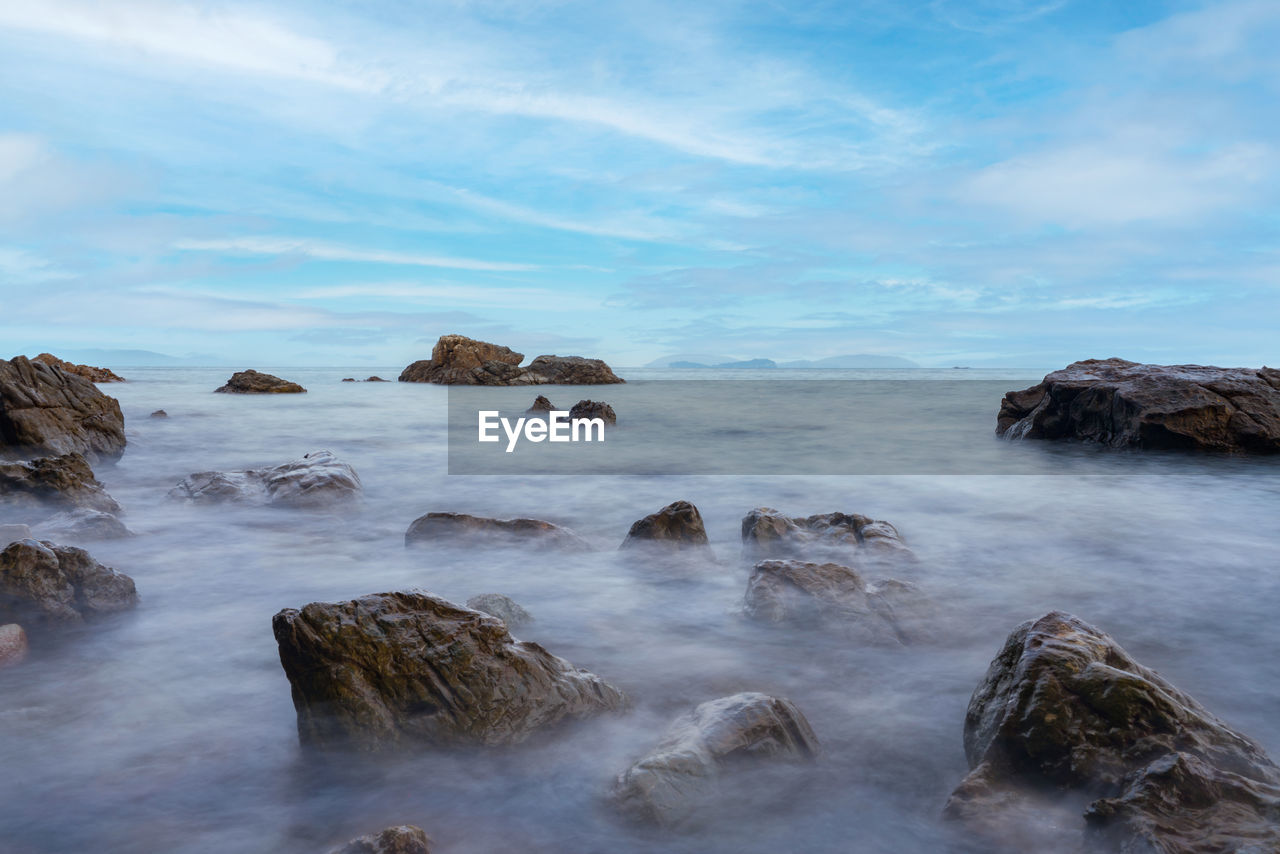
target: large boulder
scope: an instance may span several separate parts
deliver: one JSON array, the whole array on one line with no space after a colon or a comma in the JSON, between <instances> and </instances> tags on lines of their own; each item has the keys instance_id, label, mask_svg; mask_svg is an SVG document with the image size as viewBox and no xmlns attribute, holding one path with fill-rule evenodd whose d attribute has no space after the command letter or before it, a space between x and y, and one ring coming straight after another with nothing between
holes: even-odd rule
<instances>
[{"instance_id":1,"label":"large boulder","mask_svg":"<svg viewBox=\"0 0 1280 854\"><path fill-rule=\"evenodd\" d=\"M421 828L413 825L403 825L387 828L375 834L369 834L352 840L332 850L329 854L430 854L431 840Z\"/></svg>"},{"instance_id":2,"label":"large boulder","mask_svg":"<svg viewBox=\"0 0 1280 854\"><path fill-rule=\"evenodd\" d=\"M527 518L499 519L449 512L430 512L414 520L406 531L405 545L419 545L445 543L469 547L489 546L554 548L581 551L590 550L590 544L570 529L545 521Z\"/></svg>"},{"instance_id":3,"label":"large boulder","mask_svg":"<svg viewBox=\"0 0 1280 854\"><path fill-rule=\"evenodd\" d=\"M57 367L68 373L83 377L94 383L110 383L125 382L124 378L117 375L109 369L84 365L80 365L65 361L48 353L42 353L34 358L33 361L38 361L51 366Z\"/></svg>"},{"instance_id":4,"label":"large boulder","mask_svg":"<svg viewBox=\"0 0 1280 854\"><path fill-rule=\"evenodd\" d=\"M83 456L73 452L53 457L45 457L26 462L0 463L0 503L16 504L24 506L48 505L89 510L106 513L120 513L121 507L106 491Z\"/></svg>"},{"instance_id":5,"label":"large boulder","mask_svg":"<svg viewBox=\"0 0 1280 854\"><path fill-rule=\"evenodd\" d=\"M42 456L80 453L91 459L116 459L123 453L126 442L123 418L118 401L102 393L88 380L49 365L19 356L9 361L0 360L0 456Z\"/></svg>"},{"instance_id":6,"label":"large boulder","mask_svg":"<svg viewBox=\"0 0 1280 854\"><path fill-rule=\"evenodd\" d=\"M28 639L22 627L16 624L0 625L0 668L20 663L26 656L28 649Z\"/></svg>"},{"instance_id":7,"label":"large boulder","mask_svg":"<svg viewBox=\"0 0 1280 854\"><path fill-rule=\"evenodd\" d=\"M276 376L250 369L234 373L224 385L214 390L218 393L259 394L300 393L306 393L306 389L299 384L285 380Z\"/></svg>"},{"instance_id":8,"label":"large boulder","mask_svg":"<svg viewBox=\"0 0 1280 854\"><path fill-rule=\"evenodd\" d=\"M485 593L469 598L466 603L467 608L488 614L502 620L509 629L518 628L533 622L533 617L521 606L508 596L496 593Z\"/></svg>"},{"instance_id":9,"label":"large boulder","mask_svg":"<svg viewBox=\"0 0 1280 854\"><path fill-rule=\"evenodd\" d=\"M744 606L746 616L766 623L824 627L862 642L886 644L904 643L922 636L929 609L928 601L915 584L887 578L870 584L855 569L831 563L822 564L792 560L768 560L756 564L748 582Z\"/></svg>"},{"instance_id":10,"label":"large boulder","mask_svg":"<svg viewBox=\"0 0 1280 854\"><path fill-rule=\"evenodd\" d=\"M654 750L621 773L613 785L612 798L621 811L632 818L665 826L678 826L693 817L714 791L723 773L748 773L752 764L765 760L808 760L820 753L819 743L804 715L788 700L759 693L743 693L700 704L690 713L677 718Z\"/></svg>"},{"instance_id":11,"label":"large boulder","mask_svg":"<svg viewBox=\"0 0 1280 854\"><path fill-rule=\"evenodd\" d=\"M622 708L627 703L622 693L593 674L574 667L534 643L514 641L501 620L422 592L378 593L342 603L312 603L301 609L284 609L272 619L281 661L291 684L300 740L305 745L324 747L347 745L370 751L398 748L406 744L439 745L463 744L506 745L524 741L538 731L564 721Z\"/></svg>"},{"instance_id":12,"label":"large boulder","mask_svg":"<svg viewBox=\"0 0 1280 854\"><path fill-rule=\"evenodd\" d=\"M702 518L696 506L686 500L674 502L658 511L634 522L620 548L655 547L679 551L687 550L710 551L709 541Z\"/></svg>"},{"instance_id":13,"label":"large boulder","mask_svg":"<svg viewBox=\"0 0 1280 854\"><path fill-rule=\"evenodd\" d=\"M1014 439L1076 439L1118 447L1234 451L1271 454L1280 452L1280 370L1225 368L1190 365L1169 366L1142 364L1114 358L1081 361L1047 375L1041 383L1022 391L1008 392L1002 402L997 421L997 434Z\"/></svg>"},{"instance_id":14,"label":"large boulder","mask_svg":"<svg viewBox=\"0 0 1280 854\"><path fill-rule=\"evenodd\" d=\"M433 350L431 359L414 362L405 368L398 380L404 382L426 382L444 384L477 385L601 384L622 382L603 361L574 356L543 355L536 358L527 367L519 367L524 355L506 347L451 334L440 337Z\"/></svg>"},{"instance_id":15,"label":"large boulder","mask_svg":"<svg viewBox=\"0 0 1280 854\"><path fill-rule=\"evenodd\" d=\"M171 498L199 503L235 502L265 504L276 506L311 508L326 507L355 499L361 494L362 484L354 469L327 450L320 450L305 455L299 459L273 467L227 472L197 472L185 478L168 493Z\"/></svg>"},{"instance_id":16,"label":"large boulder","mask_svg":"<svg viewBox=\"0 0 1280 854\"><path fill-rule=\"evenodd\" d=\"M25 539L12 543L0 552L0 619L55 623L78 622L88 617L129 609L137 604L136 588L131 578L99 563L82 549L31 539Z\"/></svg>"},{"instance_id":17,"label":"large boulder","mask_svg":"<svg viewBox=\"0 0 1280 854\"><path fill-rule=\"evenodd\" d=\"M774 558L836 556L853 561L860 566L913 559L913 555L893 524L860 515L837 512L803 517L788 517L771 508L761 507L751 511L742 519L741 532L745 552L753 559Z\"/></svg>"},{"instance_id":18,"label":"large boulder","mask_svg":"<svg viewBox=\"0 0 1280 854\"><path fill-rule=\"evenodd\" d=\"M1280 770L1257 744L1229 727L1153 671L1136 662L1109 636L1069 614L1054 612L1015 628L973 695L965 718L964 745L971 772L948 801L947 814L1008 838L1018 832L1016 827L1002 827L998 816L1025 814L1026 793L1059 791L1094 799L1085 812L1087 851L1211 854L1280 851Z\"/></svg>"}]
</instances>

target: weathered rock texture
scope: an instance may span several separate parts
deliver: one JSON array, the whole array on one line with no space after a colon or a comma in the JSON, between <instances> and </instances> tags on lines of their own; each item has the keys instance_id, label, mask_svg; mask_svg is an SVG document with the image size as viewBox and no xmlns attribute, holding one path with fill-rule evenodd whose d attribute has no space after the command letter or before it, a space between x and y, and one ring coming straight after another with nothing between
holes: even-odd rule
<instances>
[{"instance_id":1,"label":"weathered rock texture","mask_svg":"<svg viewBox=\"0 0 1280 854\"><path fill-rule=\"evenodd\" d=\"M444 384L483 385L604 384L622 382L603 361L573 356L542 355L535 358L527 367L519 367L524 356L506 347L475 340L459 335L443 335L433 349L431 360L417 361L406 367L398 379L403 382L426 382Z\"/></svg>"},{"instance_id":2,"label":"weathered rock texture","mask_svg":"<svg viewBox=\"0 0 1280 854\"><path fill-rule=\"evenodd\" d=\"M107 513L118 513L121 507L106 491L83 456L75 452L53 457L45 457L26 462L0 463L0 502L28 506L48 505L92 510Z\"/></svg>"},{"instance_id":3,"label":"weathered rock texture","mask_svg":"<svg viewBox=\"0 0 1280 854\"><path fill-rule=\"evenodd\" d=\"M752 559L835 555L852 560L860 566L878 562L909 560L914 557L895 527L888 522L875 520L858 514L830 513L804 517L788 517L771 508L755 508L743 518L741 531L744 549Z\"/></svg>"},{"instance_id":4,"label":"weathered rock texture","mask_svg":"<svg viewBox=\"0 0 1280 854\"><path fill-rule=\"evenodd\" d=\"M570 420L601 418L607 424L616 425L617 419L615 411L608 403L589 400L581 400L570 408Z\"/></svg>"},{"instance_id":5,"label":"weathered rock texture","mask_svg":"<svg viewBox=\"0 0 1280 854\"><path fill-rule=\"evenodd\" d=\"M131 578L97 562L85 550L32 539L24 539L11 544L0 552L0 617L30 622L78 622L88 617L133 608L137 602L136 588Z\"/></svg>"},{"instance_id":6,"label":"weathered rock texture","mask_svg":"<svg viewBox=\"0 0 1280 854\"><path fill-rule=\"evenodd\" d=\"M535 643L514 641L500 619L421 593L382 593L342 603L311 603L300 610L284 609L272 619L282 664L291 684L301 743L321 747L345 745L373 751L414 743L430 745L465 744L498 745L519 743L547 726L624 707L623 693L593 674L573 667Z\"/></svg>"},{"instance_id":7,"label":"weathered rock texture","mask_svg":"<svg viewBox=\"0 0 1280 854\"><path fill-rule=\"evenodd\" d=\"M414 520L405 533L406 545L437 543L441 542L464 546L515 546L557 548L578 551L587 551L591 547L584 539L570 529L545 521L525 518L509 519L497 519L450 512L430 512Z\"/></svg>"},{"instance_id":8,"label":"weathered rock texture","mask_svg":"<svg viewBox=\"0 0 1280 854\"><path fill-rule=\"evenodd\" d=\"M78 452L90 458L116 459L123 453L125 446L124 419L117 401L98 390L90 381L55 367L20 356L6 362L0 359L0 455L46 456Z\"/></svg>"},{"instance_id":9,"label":"weathered rock texture","mask_svg":"<svg viewBox=\"0 0 1280 854\"><path fill-rule=\"evenodd\" d=\"M681 500L673 503L633 523L620 548L633 548L638 546L655 545L677 550L696 549L710 550L709 542L701 515L696 507L690 502Z\"/></svg>"},{"instance_id":10,"label":"weathered rock texture","mask_svg":"<svg viewBox=\"0 0 1280 854\"><path fill-rule=\"evenodd\" d=\"M332 850L329 854L430 854L431 840L421 828L411 825L403 825L384 829L378 833L360 837Z\"/></svg>"},{"instance_id":11,"label":"weathered rock texture","mask_svg":"<svg viewBox=\"0 0 1280 854\"><path fill-rule=\"evenodd\" d=\"M1047 375L1041 383L1022 391L1008 392L1002 402L997 423L997 434L1016 439L1077 439L1119 447L1229 451L1270 454L1280 452L1280 370L1224 368L1191 365L1169 366L1142 364L1114 359L1081 361Z\"/></svg>"},{"instance_id":12,"label":"weathered rock texture","mask_svg":"<svg viewBox=\"0 0 1280 854\"><path fill-rule=\"evenodd\" d=\"M28 641L24 630L18 624L0 625L0 668L20 663L25 657L28 651Z\"/></svg>"},{"instance_id":13,"label":"weathered rock texture","mask_svg":"<svg viewBox=\"0 0 1280 854\"><path fill-rule=\"evenodd\" d=\"M745 597L744 614L753 619L776 624L819 625L863 642L892 644L908 642L923 636L929 609L928 600L915 584L887 578L870 584L855 569L831 563L820 564L793 560L771 560L756 563L749 580Z\"/></svg>"},{"instance_id":14,"label":"weathered rock texture","mask_svg":"<svg viewBox=\"0 0 1280 854\"><path fill-rule=\"evenodd\" d=\"M972 697L965 720L965 751L972 771L947 804L947 814L991 827L993 811L1016 808L1019 790L1056 789L1097 799L1086 810L1088 851L1155 852L1162 854L1213 854L1280 851L1280 770L1257 744L1227 726L1152 670L1136 662L1108 635L1070 615L1055 612L1015 628Z\"/></svg>"},{"instance_id":15,"label":"weathered rock texture","mask_svg":"<svg viewBox=\"0 0 1280 854\"><path fill-rule=\"evenodd\" d=\"M326 450L311 452L300 459L272 467L228 472L199 472L188 476L168 493L171 498L201 503L213 503L230 501L307 508L327 507L357 498L363 487L355 470Z\"/></svg>"},{"instance_id":16,"label":"weathered rock texture","mask_svg":"<svg viewBox=\"0 0 1280 854\"><path fill-rule=\"evenodd\" d=\"M788 700L759 693L743 693L704 703L675 721L656 748L617 777L613 789L613 801L630 817L667 826L679 825L694 815L715 789L718 777L727 772L746 773L751 763L767 759L809 760L819 753L819 743L804 715Z\"/></svg>"},{"instance_id":17,"label":"weathered rock texture","mask_svg":"<svg viewBox=\"0 0 1280 854\"><path fill-rule=\"evenodd\" d=\"M489 593L475 596L468 599L465 605L470 609L482 612L498 618L504 622L510 630L533 622L533 617L522 607L512 599L502 594Z\"/></svg>"},{"instance_id":18,"label":"weathered rock texture","mask_svg":"<svg viewBox=\"0 0 1280 854\"><path fill-rule=\"evenodd\" d=\"M224 385L214 391L218 393L259 394L294 393L304 393L308 390L298 384L269 374L251 369L234 373Z\"/></svg>"},{"instance_id":19,"label":"weathered rock texture","mask_svg":"<svg viewBox=\"0 0 1280 854\"><path fill-rule=\"evenodd\" d=\"M125 382L124 378L117 375L109 369L105 368L74 364L63 360L48 353L42 353L32 360L62 369L64 372L80 376L94 383L104 383Z\"/></svg>"}]
</instances>

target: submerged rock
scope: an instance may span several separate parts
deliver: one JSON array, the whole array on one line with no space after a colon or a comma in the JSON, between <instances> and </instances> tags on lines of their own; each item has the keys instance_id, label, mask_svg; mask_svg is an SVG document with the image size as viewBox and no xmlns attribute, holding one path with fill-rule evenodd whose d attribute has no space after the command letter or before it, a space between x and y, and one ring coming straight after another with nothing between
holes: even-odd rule
<instances>
[{"instance_id":1,"label":"submerged rock","mask_svg":"<svg viewBox=\"0 0 1280 854\"><path fill-rule=\"evenodd\" d=\"M351 377L347 377L349 378L344 378L340 381L343 382L349 382L353 383L356 382L356 379Z\"/></svg>"},{"instance_id":2,"label":"submerged rock","mask_svg":"<svg viewBox=\"0 0 1280 854\"><path fill-rule=\"evenodd\" d=\"M260 394L291 393L304 393L308 390L298 384L269 374L251 369L234 373L224 385L215 390L216 393Z\"/></svg>"},{"instance_id":3,"label":"submerged rock","mask_svg":"<svg viewBox=\"0 0 1280 854\"><path fill-rule=\"evenodd\" d=\"M0 554L0 616L38 622L78 622L87 617L129 609L137 604L136 588L131 578L99 563L82 549L31 539L25 539L8 545Z\"/></svg>"},{"instance_id":4,"label":"submerged rock","mask_svg":"<svg viewBox=\"0 0 1280 854\"><path fill-rule=\"evenodd\" d=\"M150 415L151 418L169 418L168 414L164 409L160 409L152 412Z\"/></svg>"},{"instance_id":5,"label":"submerged rock","mask_svg":"<svg viewBox=\"0 0 1280 854\"><path fill-rule=\"evenodd\" d=\"M75 452L53 457L45 457L26 462L0 463L0 502L28 506L46 505L85 509L107 513L120 513L121 507L106 491L83 456Z\"/></svg>"},{"instance_id":6,"label":"submerged rock","mask_svg":"<svg viewBox=\"0 0 1280 854\"><path fill-rule=\"evenodd\" d=\"M1022 391L1009 392L1003 399L997 421L997 434L1014 439L1076 439L1119 447L1280 453L1280 371L1273 369L1222 368L1191 365L1168 366L1144 364L1114 359L1081 361L1047 375L1041 383Z\"/></svg>"},{"instance_id":7,"label":"submerged rock","mask_svg":"<svg viewBox=\"0 0 1280 854\"><path fill-rule=\"evenodd\" d=\"M721 775L730 772L741 774L749 772L751 764L766 760L807 760L819 754L820 745L804 715L788 700L759 693L742 693L701 704L676 720L652 752L632 765L616 779L611 796L619 809L632 818L668 826L678 825L690 819L711 795Z\"/></svg>"},{"instance_id":8,"label":"submerged rock","mask_svg":"<svg viewBox=\"0 0 1280 854\"><path fill-rule=\"evenodd\" d=\"M375 834L371 834L354 839L343 845L332 850L329 854L430 854L431 840L421 828L411 825L403 825L385 829Z\"/></svg>"},{"instance_id":9,"label":"submerged rock","mask_svg":"<svg viewBox=\"0 0 1280 854\"><path fill-rule=\"evenodd\" d=\"M80 365L65 361L48 353L42 353L32 360L59 368L65 372L82 377L94 383L114 383L125 382L124 378L117 375L109 369L84 365Z\"/></svg>"},{"instance_id":10,"label":"submerged rock","mask_svg":"<svg viewBox=\"0 0 1280 854\"><path fill-rule=\"evenodd\" d=\"M522 518L510 519L498 519L451 512L430 512L414 520L405 533L405 545L434 543L443 541L462 546L536 546L581 551L590 550L590 544L570 529L542 520Z\"/></svg>"},{"instance_id":11,"label":"submerged rock","mask_svg":"<svg viewBox=\"0 0 1280 854\"><path fill-rule=\"evenodd\" d=\"M805 517L788 517L771 508L763 507L751 510L742 520L741 532L745 551L753 558L801 558L820 555L839 555L846 558L852 551L854 561L860 564L913 559L913 554L893 525L861 515L836 512Z\"/></svg>"},{"instance_id":12,"label":"submerged rock","mask_svg":"<svg viewBox=\"0 0 1280 854\"><path fill-rule=\"evenodd\" d=\"M1096 798L1086 811L1088 851L1218 854L1280 851L1280 770L1257 744L1230 728L1153 671L1136 662L1108 635L1072 616L1055 612L1015 628L973 695L965 718L965 753L972 771L948 801L946 814L1001 833L999 815L1024 809L1020 792L1051 789Z\"/></svg>"},{"instance_id":13,"label":"submerged rock","mask_svg":"<svg viewBox=\"0 0 1280 854\"><path fill-rule=\"evenodd\" d=\"M603 361L573 356L542 355L536 358L526 367L519 367L524 355L506 347L476 340L460 335L443 335L436 343L430 360L420 360L406 367L398 379L402 382L426 382L444 384L485 385L588 384L623 383Z\"/></svg>"},{"instance_id":14,"label":"submerged rock","mask_svg":"<svg viewBox=\"0 0 1280 854\"><path fill-rule=\"evenodd\" d=\"M83 508L57 514L36 526L36 530L41 538L50 538L80 540L96 540L121 539L134 536L133 532L113 514Z\"/></svg>"},{"instance_id":15,"label":"submerged rock","mask_svg":"<svg viewBox=\"0 0 1280 854\"><path fill-rule=\"evenodd\" d=\"M533 617L522 607L512 599L502 594L489 593L475 596L468 599L465 605L470 609L482 612L498 618L504 622L510 630L533 622Z\"/></svg>"},{"instance_id":16,"label":"submerged rock","mask_svg":"<svg viewBox=\"0 0 1280 854\"><path fill-rule=\"evenodd\" d=\"M388 382L388 380L375 375L367 378L364 382Z\"/></svg>"},{"instance_id":17,"label":"submerged rock","mask_svg":"<svg viewBox=\"0 0 1280 854\"><path fill-rule=\"evenodd\" d=\"M125 446L124 419L117 400L102 393L90 381L55 367L21 357L6 361L0 360L0 454L40 456L80 453L91 459L116 459L123 453Z\"/></svg>"},{"instance_id":18,"label":"submerged rock","mask_svg":"<svg viewBox=\"0 0 1280 854\"><path fill-rule=\"evenodd\" d=\"M341 603L311 603L300 610L283 609L272 619L282 664L291 684L301 743L319 747L348 745L371 751L396 748L408 744L439 745L460 744L501 745L520 743L540 730L559 723L622 708L627 703L622 693L590 672L576 668L536 644L514 640L499 619L424 593L380 593Z\"/></svg>"},{"instance_id":19,"label":"submerged rock","mask_svg":"<svg viewBox=\"0 0 1280 854\"><path fill-rule=\"evenodd\" d=\"M0 625L0 668L20 663L25 657L28 651L28 641L25 631L17 624Z\"/></svg>"},{"instance_id":20,"label":"submerged rock","mask_svg":"<svg viewBox=\"0 0 1280 854\"><path fill-rule=\"evenodd\" d=\"M681 500L673 503L633 523L620 548L624 549L647 545L654 545L675 550L704 549L710 554L710 545L702 518L697 508L690 502Z\"/></svg>"},{"instance_id":21,"label":"submerged rock","mask_svg":"<svg viewBox=\"0 0 1280 854\"><path fill-rule=\"evenodd\" d=\"M570 420L589 419L599 418L607 424L616 425L617 421L616 413L608 403L589 400L581 400L570 408Z\"/></svg>"},{"instance_id":22,"label":"submerged rock","mask_svg":"<svg viewBox=\"0 0 1280 854\"><path fill-rule=\"evenodd\" d=\"M556 411L556 408L548 398L542 395L538 395L531 406L526 410L526 414L532 414Z\"/></svg>"},{"instance_id":23,"label":"submerged rock","mask_svg":"<svg viewBox=\"0 0 1280 854\"><path fill-rule=\"evenodd\" d=\"M355 499L361 494L362 484L354 469L327 450L320 450L305 455L299 459L273 467L229 472L197 472L185 478L168 493L171 498L199 503L213 503L229 501L306 508L326 507Z\"/></svg>"}]
</instances>

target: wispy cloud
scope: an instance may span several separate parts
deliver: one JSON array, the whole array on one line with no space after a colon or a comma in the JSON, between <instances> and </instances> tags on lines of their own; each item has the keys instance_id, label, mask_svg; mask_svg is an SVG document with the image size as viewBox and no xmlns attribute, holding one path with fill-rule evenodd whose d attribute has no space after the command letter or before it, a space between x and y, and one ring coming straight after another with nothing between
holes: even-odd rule
<instances>
[{"instance_id":1,"label":"wispy cloud","mask_svg":"<svg viewBox=\"0 0 1280 854\"><path fill-rule=\"evenodd\" d=\"M297 256L326 261L341 261L482 271L516 272L540 269L539 265L367 249L338 245L316 240L262 236L251 236L225 239L185 239L174 242L173 248L181 251L210 252L233 255Z\"/></svg>"}]
</instances>

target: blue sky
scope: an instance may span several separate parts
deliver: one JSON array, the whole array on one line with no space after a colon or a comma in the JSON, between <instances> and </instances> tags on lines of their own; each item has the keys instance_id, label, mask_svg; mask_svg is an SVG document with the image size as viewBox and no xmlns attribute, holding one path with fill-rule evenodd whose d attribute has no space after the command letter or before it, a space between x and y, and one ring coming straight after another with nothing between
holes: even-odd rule
<instances>
[{"instance_id":1,"label":"blue sky","mask_svg":"<svg viewBox=\"0 0 1280 854\"><path fill-rule=\"evenodd\" d=\"M1017 2L538 2L534 0L312 4L44 1L0 3L0 337L10 349L135 348L255 364L398 365L426 355L438 334L461 331L528 353L580 353L631 366L672 352L789 359L852 353L892 353L924 363L1052 367L1085 356L1253 365L1280 362L1280 133L1280 3Z\"/></svg>"}]
</instances>

